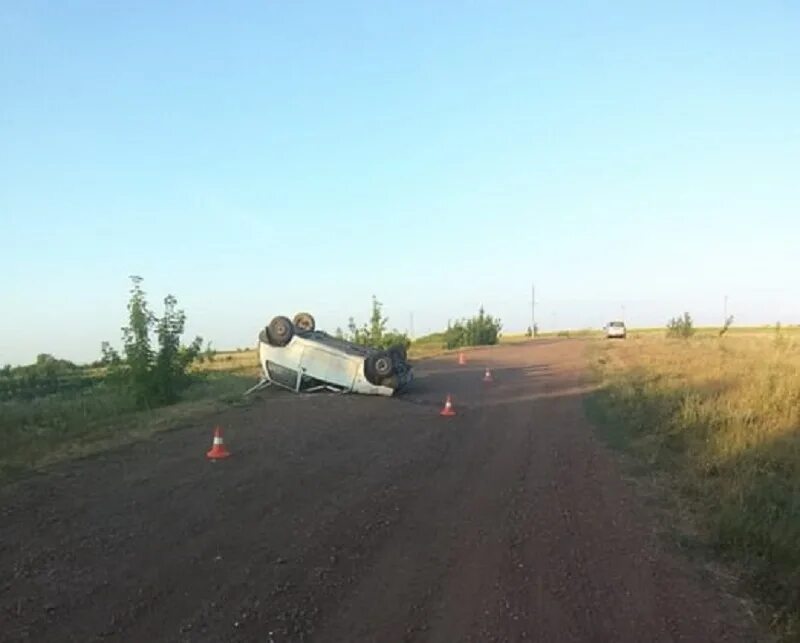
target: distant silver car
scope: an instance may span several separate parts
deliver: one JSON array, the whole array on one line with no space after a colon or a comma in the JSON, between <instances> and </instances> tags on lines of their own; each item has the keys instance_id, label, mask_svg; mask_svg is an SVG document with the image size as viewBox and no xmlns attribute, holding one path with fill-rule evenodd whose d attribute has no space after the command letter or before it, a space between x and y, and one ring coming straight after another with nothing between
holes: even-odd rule
<instances>
[{"instance_id":1,"label":"distant silver car","mask_svg":"<svg viewBox=\"0 0 800 643\"><path fill-rule=\"evenodd\" d=\"M390 396L407 386L413 379L412 369L407 360L405 346L397 346L384 350L367 347L334 337L324 332L316 330L314 317L307 313L300 313L292 320L282 316L276 317L259 334L259 359L263 374L262 382L257 386L274 384L297 392L324 389L346 392Z\"/></svg>"},{"instance_id":2,"label":"distant silver car","mask_svg":"<svg viewBox=\"0 0 800 643\"><path fill-rule=\"evenodd\" d=\"M626 337L626 327L623 321L612 321L607 324L605 329L606 333L606 338L610 339L614 338L625 339Z\"/></svg>"}]
</instances>

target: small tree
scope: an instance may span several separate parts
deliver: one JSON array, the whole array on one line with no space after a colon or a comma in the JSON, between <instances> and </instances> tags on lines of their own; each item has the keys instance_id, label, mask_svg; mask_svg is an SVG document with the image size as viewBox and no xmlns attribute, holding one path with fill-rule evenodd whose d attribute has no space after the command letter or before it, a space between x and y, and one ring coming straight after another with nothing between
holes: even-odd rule
<instances>
[{"instance_id":1,"label":"small tree","mask_svg":"<svg viewBox=\"0 0 800 643\"><path fill-rule=\"evenodd\" d=\"M725 319L723 327L719 330L719 336L722 337L728 330L732 324L734 320L734 315L730 315Z\"/></svg>"},{"instance_id":2,"label":"small tree","mask_svg":"<svg viewBox=\"0 0 800 643\"><path fill-rule=\"evenodd\" d=\"M383 338L387 328L388 318L383 316L382 311L383 304L377 300L376 296L372 295L372 311L370 319L369 332L370 344L380 347L383 343Z\"/></svg>"},{"instance_id":3,"label":"small tree","mask_svg":"<svg viewBox=\"0 0 800 643\"><path fill-rule=\"evenodd\" d=\"M185 313L177 308L177 299L169 294L164 300L164 314L158 319L149 309L144 292L141 287L142 277L133 276L130 300L128 304L129 324L122 329L124 359L105 341L101 346L103 363L109 366L109 376L129 388L137 404L148 407L160 404L169 404L177 399L179 392L189 383L188 368L201 351L202 339L198 337L188 346L182 346L180 341L185 325ZM156 335L158 350L154 351L151 340L152 332Z\"/></svg>"},{"instance_id":4,"label":"small tree","mask_svg":"<svg viewBox=\"0 0 800 643\"><path fill-rule=\"evenodd\" d=\"M667 325L667 336L669 337L687 339L693 335L695 331L692 319L688 312L684 312L683 316L672 318Z\"/></svg>"},{"instance_id":5,"label":"small tree","mask_svg":"<svg viewBox=\"0 0 800 643\"><path fill-rule=\"evenodd\" d=\"M349 317L347 339L355 343L376 348L381 348L385 349L394 346L401 345L407 349L411 343L407 335L396 330L388 331L388 318L383 316L382 309L383 305L373 294L372 301L372 310L369 323L359 328L356 324L353 317Z\"/></svg>"},{"instance_id":6,"label":"small tree","mask_svg":"<svg viewBox=\"0 0 800 643\"><path fill-rule=\"evenodd\" d=\"M185 328L185 311L176 309L177 299L172 295L168 295L164 301L164 314L160 319L156 319L156 331L159 350L155 357L155 362L151 370L151 378L154 389L154 397L157 402L168 404L173 402L177 399L179 391L186 387L189 381L188 374L188 369L191 364L199 355L202 344L202 339L198 337L187 347L181 346L180 340Z\"/></svg>"}]
</instances>

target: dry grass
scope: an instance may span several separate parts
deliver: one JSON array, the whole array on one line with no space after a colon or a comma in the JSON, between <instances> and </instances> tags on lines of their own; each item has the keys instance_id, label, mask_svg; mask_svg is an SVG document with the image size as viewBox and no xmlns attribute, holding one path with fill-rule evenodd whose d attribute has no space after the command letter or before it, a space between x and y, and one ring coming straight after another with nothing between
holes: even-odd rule
<instances>
[{"instance_id":1,"label":"dry grass","mask_svg":"<svg viewBox=\"0 0 800 643\"><path fill-rule=\"evenodd\" d=\"M740 564L747 578L773 607L773 624L788 639L800 636L800 415L800 338L794 333L741 333L719 338L706 334L687 341L665 339L654 334L633 335L628 341L603 343L597 358L604 385L593 403L612 436L649 466L671 473L674 491L692 507L704 540L726 559Z\"/></svg>"},{"instance_id":2,"label":"dry grass","mask_svg":"<svg viewBox=\"0 0 800 643\"><path fill-rule=\"evenodd\" d=\"M258 357L258 353L256 349L249 349L237 351L218 351L211 360L206 359L205 361L195 363L193 368L199 372L223 372L246 376L258 377L260 372Z\"/></svg>"}]
</instances>

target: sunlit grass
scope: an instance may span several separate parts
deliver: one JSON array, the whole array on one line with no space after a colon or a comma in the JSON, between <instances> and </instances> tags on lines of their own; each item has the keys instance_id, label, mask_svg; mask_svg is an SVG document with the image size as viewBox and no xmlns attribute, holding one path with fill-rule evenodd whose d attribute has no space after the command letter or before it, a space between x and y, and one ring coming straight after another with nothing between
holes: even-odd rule
<instances>
[{"instance_id":1,"label":"sunlit grass","mask_svg":"<svg viewBox=\"0 0 800 643\"><path fill-rule=\"evenodd\" d=\"M211 359L205 359L201 362L196 362L192 369L198 372L222 372L233 373L257 377L259 373L259 363L257 350L253 349L233 351L217 351Z\"/></svg>"},{"instance_id":2,"label":"sunlit grass","mask_svg":"<svg viewBox=\"0 0 800 643\"><path fill-rule=\"evenodd\" d=\"M643 462L674 475L675 489L694 509L705 538L722 556L742 564L752 582L775 608L775 620L786 636L797 635L800 594L800 377L800 338L795 331L778 333L740 332L720 338L707 332L689 340L668 340L656 334L631 335L627 341L603 343L597 359L604 385L597 398L605 423Z\"/></svg>"}]
</instances>

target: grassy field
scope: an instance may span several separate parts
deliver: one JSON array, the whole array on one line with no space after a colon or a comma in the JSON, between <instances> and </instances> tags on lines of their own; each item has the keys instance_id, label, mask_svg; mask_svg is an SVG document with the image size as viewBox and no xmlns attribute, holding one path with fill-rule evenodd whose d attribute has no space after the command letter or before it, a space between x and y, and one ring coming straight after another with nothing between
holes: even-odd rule
<instances>
[{"instance_id":1,"label":"grassy field","mask_svg":"<svg viewBox=\"0 0 800 643\"><path fill-rule=\"evenodd\" d=\"M779 333L741 330L721 338L708 331L688 340L669 340L659 333L633 333L625 342L604 342L597 345L596 363L602 387L587 404L612 442L644 465L640 470L666 483L673 510L686 517L696 530L689 540L726 561L769 607L772 624L788 641L800 639L800 333L795 329Z\"/></svg>"},{"instance_id":2,"label":"grassy field","mask_svg":"<svg viewBox=\"0 0 800 643\"><path fill-rule=\"evenodd\" d=\"M195 370L205 373L231 373L247 377L258 378L260 373L258 361L258 355L256 349L245 349L247 350L227 351L222 351L216 352L212 360L207 360L194 365Z\"/></svg>"},{"instance_id":3,"label":"grassy field","mask_svg":"<svg viewBox=\"0 0 800 643\"><path fill-rule=\"evenodd\" d=\"M68 391L25 400L12 399L0 402L0 431L3 437L3 448L0 452L0 482L7 481L57 461L103 450L196 420L213 411L242 399L242 393L256 381L247 368L216 369L200 374L177 404L150 410L138 410L129 395L103 383L78 391Z\"/></svg>"}]
</instances>

